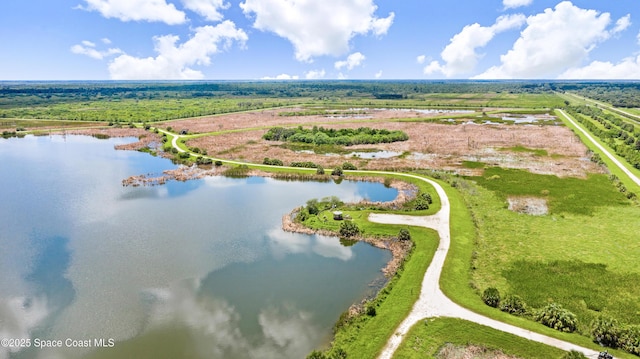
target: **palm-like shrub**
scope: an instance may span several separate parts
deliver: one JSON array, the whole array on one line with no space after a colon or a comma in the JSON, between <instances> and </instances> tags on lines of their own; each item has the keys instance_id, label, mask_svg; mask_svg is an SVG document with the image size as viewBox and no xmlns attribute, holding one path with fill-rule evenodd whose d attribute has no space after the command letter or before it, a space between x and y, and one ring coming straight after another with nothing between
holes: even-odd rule
<instances>
[{"instance_id":1,"label":"palm-like shrub","mask_svg":"<svg viewBox=\"0 0 640 359\"><path fill-rule=\"evenodd\" d=\"M483 292L482 297L483 302L489 306L496 308L499 306L500 302L500 294L497 288L489 287Z\"/></svg>"},{"instance_id":2,"label":"palm-like shrub","mask_svg":"<svg viewBox=\"0 0 640 359\"><path fill-rule=\"evenodd\" d=\"M501 302L500 307L501 311L516 315L521 315L526 313L526 304L522 298L517 295L511 294L506 296Z\"/></svg>"},{"instance_id":3,"label":"palm-like shrub","mask_svg":"<svg viewBox=\"0 0 640 359\"><path fill-rule=\"evenodd\" d=\"M592 339L596 342L608 347L616 347L618 343L619 338L620 330L617 320L612 318L603 316L599 316L592 321L590 326L591 330Z\"/></svg>"},{"instance_id":4,"label":"palm-like shrub","mask_svg":"<svg viewBox=\"0 0 640 359\"><path fill-rule=\"evenodd\" d=\"M560 304L550 303L538 312L535 317L536 320L546 326L564 332L572 332L576 330L577 324L577 317L571 312L564 308Z\"/></svg>"}]
</instances>

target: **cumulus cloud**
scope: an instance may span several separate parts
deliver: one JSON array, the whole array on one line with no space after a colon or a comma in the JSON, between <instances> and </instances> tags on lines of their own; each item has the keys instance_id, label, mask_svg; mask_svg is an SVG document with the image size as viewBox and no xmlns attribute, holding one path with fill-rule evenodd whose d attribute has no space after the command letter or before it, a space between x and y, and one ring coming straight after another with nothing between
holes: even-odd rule
<instances>
[{"instance_id":1,"label":"cumulus cloud","mask_svg":"<svg viewBox=\"0 0 640 359\"><path fill-rule=\"evenodd\" d=\"M416 62L419 64L423 64L426 60L426 56L424 55L419 55L418 57L417 55Z\"/></svg>"},{"instance_id":2,"label":"cumulus cloud","mask_svg":"<svg viewBox=\"0 0 640 359\"><path fill-rule=\"evenodd\" d=\"M640 46L640 31L637 35L637 41Z\"/></svg>"},{"instance_id":3,"label":"cumulus cloud","mask_svg":"<svg viewBox=\"0 0 640 359\"><path fill-rule=\"evenodd\" d=\"M85 0L86 6L78 6L78 8L90 11L96 11L106 18L116 18L122 21L138 21L161 22L171 25L181 24L187 21L185 13L179 10L172 4L166 2L166 0Z\"/></svg>"},{"instance_id":4,"label":"cumulus cloud","mask_svg":"<svg viewBox=\"0 0 640 359\"><path fill-rule=\"evenodd\" d=\"M112 43L112 41L108 38L102 38L101 40L104 44L108 45Z\"/></svg>"},{"instance_id":5,"label":"cumulus cloud","mask_svg":"<svg viewBox=\"0 0 640 359\"><path fill-rule=\"evenodd\" d=\"M394 13L390 13L386 18L379 18L374 15L377 7L372 0L331 0L317 1L295 0L246 0L239 4L245 15L254 17L254 27L262 31L270 31L290 41L294 47L296 60L310 62L313 57L325 55L340 56L348 51L350 41L354 36L372 33L378 36L386 34L394 19Z\"/></svg>"},{"instance_id":6,"label":"cumulus cloud","mask_svg":"<svg viewBox=\"0 0 640 359\"><path fill-rule=\"evenodd\" d=\"M520 7L527 6L533 3L533 0L503 0L503 4L506 10L507 9Z\"/></svg>"},{"instance_id":7,"label":"cumulus cloud","mask_svg":"<svg viewBox=\"0 0 640 359\"><path fill-rule=\"evenodd\" d=\"M241 29L237 29L234 23L228 20L214 26L207 26L196 28L195 33L190 39L179 45L175 45L180 37L173 35L169 35L154 37L156 57L140 58L124 54L114 59L109 65L110 78L119 80L128 79L200 79L204 77L200 71L194 70L189 66L198 65L208 66L211 62L211 56L231 46L234 41L244 45L248 38L245 32Z\"/></svg>"},{"instance_id":8,"label":"cumulus cloud","mask_svg":"<svg viewBox=\"0 0 640 359\"><path fill-rule=\"evenodd\" d=\"M193 11L207 19L207 20L216 22L222 20L223 16L220 11L229 8L230 4L223 1L225 0L182 0L184 7L189 10Z\"/></svg>"},{"instance_id":9,"label":"cumulus cloud","mask_svg":"<svg viewBox=\"0 0 640 359\"><path fill-rule=\"evenodd\" d=\"M577 7L567 0L556 5L555 9L548 8L542 13L531 16L527 19L527 27L521 32L521 36L507 53L501 56L501 65L493 67L474 78L481 79L532 78L555 77L567 69L579 65L595 47L598 43L608 39L611 35L607 28L611 21L609 13L600 13L594 10L588 10Z\"/></svg>"},{"instance_id":10,"label":"cumulus cloud","mask_svg":"<svg viewBox=\"0 0 640 359\"><path fill-rule=\"evenodd\" d=\"M95 59L101 60L107 57L114 55L120 54L123 52L117 48L110 48L106 50L101 51L96 48L96 44L92 42L87 40L83 40L80 44L73 45L71 48L71 52L75 54L79 54L88 56Z\"/></svg>"},{"instance_id":11,"label":"cumulus cloud","mask_svg":"<svg viewBox=\"0 0 640 359\"><path fill-rule=\"evenodd\" d=\"M346 60L342 61L338 61L334 63L335 68L339 70L346 66L347 70L351 70L356 67L360 66L362 63L366 58L362 53L358 52L357 52L348 56Z\"/></svg>"},{"instance_id":12,"label":"cumulus cloud","mask_svg":"<svg viewBox=\"0 0 640 359\"><path fill-rule=\"evenodd\" d=\"M295 80L299 79L299 76L297 75L281 74L274 77L271 77L267 76L262 78L262 80Z\"/></svg>"},{"instance_id":13,"label":"cumulus cloud","mask_svg":"<svg viewBox=\"0 0 640 359\"><path fill-rule=\"evenodd\" d=\"M615 64L608 62L595 61L588 65L580 68L573 68L566 71L558 77L561 79L587 79L610 80L617 80L640 79L640 56L635 58L631 57L624 59L619 63Z\"/></svg>"},{"instance_id":14,"label":"cumulus cloud","mask_svg":"<svg viewBox=\"0 0 640 359\"><path fill-rule=\"evenodd\" d=\"M373 76L377 79L382 77L383 73L383 71L381 70L379 71Z\"/></svg>"},{"instance_id":15,"label":"cumulus cloud","mask_svg":"<svg viewBox=\"0 0 640 359\"><path fill-rule=\"evenodd\" d=\"M306 73L305 74L305 78L308 79L320 79L325 77L325 73L326 74L324 69L320 70L312 70Z\"/></svg>"},{"instance_id":16,"label":"cumulus cloud","mask_svg":"<svg viewBox=\"0 0 640 359\"><path fill-rule=\"evenodd\" d=\"M614 34L621 32L627 29L631 24L631 16L632 15L628 14L627 15L619 19L618 19L612 32Z\"/></svg>"},{"instance_id":17,"label":"cumulus cloud","mask_svg":"<svg viewBox=\"0 0 640 359\"><path fill-rule=\"evenodd\" d=\"M482 55L476 52L477 49L485 46L499 33L511 29L520 27L526 20L525 16L520 14L504 16L499 17L493 25L488 27L484 27L476 23L464 27L461 32L457 34L450 40L450 44L445 47L441 54L444 64L437 61L433 61L424 68L424 74L429 75L436 73L441 73L448 77L455 76L473 71L478 61Z\"/></svg>"}]
</instances>

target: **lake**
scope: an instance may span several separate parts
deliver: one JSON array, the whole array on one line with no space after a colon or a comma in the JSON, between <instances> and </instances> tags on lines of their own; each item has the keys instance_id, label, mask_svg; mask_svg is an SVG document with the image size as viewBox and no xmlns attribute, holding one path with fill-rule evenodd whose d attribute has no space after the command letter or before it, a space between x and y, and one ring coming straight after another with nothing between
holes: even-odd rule
<instances>
[{"instance_id":1,"label":"lake","mask_svg":"<svg viewBox=\"0 0 640 359\"><path fill-rule=\"evenodd\" d=\"M288 182L256 177L237 179L217 177L150 187L123 187L121 180L136 174L160 174L163 170L176 168L169 160L138 152L113 150L115 145L136 140L132 138L100 140L86 136L31 136L0 140L0 338L22 339L0 349L1 358L302 358L312 350L327 344L331 338L331 328L342 312L377 289L370 284L382 282L381 269L390 258L390 253L362 243L344 247L337 238L286 233L281 230L281 217L310 199L336 195L347 202L367 198L377 202L394 199L398 191L373 183L344 181L340 183ZM61 348L35 348L60 343Z\"/></svg>"}]
</instances>

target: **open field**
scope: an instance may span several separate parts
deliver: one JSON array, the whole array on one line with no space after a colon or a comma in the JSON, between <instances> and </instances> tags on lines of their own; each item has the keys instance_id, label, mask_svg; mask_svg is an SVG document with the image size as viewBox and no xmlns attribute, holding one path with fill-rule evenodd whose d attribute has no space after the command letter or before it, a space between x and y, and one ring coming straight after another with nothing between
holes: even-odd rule
<instances>
[{"instance_id":1,"label":"open field","mask_svg":"<svg viewBox=\"0 0 640 359\"><path fill-rule=\"evenodd\" d=\"M199 148L215 159L262 163L264 158L279 159L286 165L294 161L309 161L330 168L349 162L364 170L373 169L418 170L429 169L453 171L449 173L423 171L447 180L452 207L451 227L452 245L441 279L442 290L456 302L484 315L584 346L593 345L589 335L590 321L602 313L624 324L640 325L640 294L636 285L640 280L640 245L638 241L640 208L609 181L606 168L591 161L587 146L566 126L545 124L486 124L470 123L486 115L501 117L495 113L537 113L549 106L564 106L563 98L552 94L447 93L416 93L399 100L356 98L328 101L315 99L310 104L157 123L161 130L171 126L174 133L188 128L185 144L177 143L182 149ZM344 349L351 353L367 353L363 357L374 357L416 298L421 275L436 245L433 233L417 231L418 241L425 237L426 248L418 244L402 275L391 291L384 292L375 317L362 316L338 333L332 350ZM296 146L265 141L261 137L269 128L277 125L342 128L366 127L404 131L410 136L408 141L384 144L337 147ZM541 349L526 342L515 344L505 336L469 327L468 331L483 333L476 337L464 331L446 330L439 334L419 329L408 346L413 347L428 343L424 353L442 344L447 336L465 335L456 339L509 350L521 346L522 352L509 352L523 358L538 358L531 353ZM577 334L561 333L533 321L531 313L549 302L559 303L578 316ZM522 297L532 311L526 316L513 316L487 306L479 298L486 287L496 287L502 295L516 294ZM541 200L547 208L547 213L535 216L508 210L508 203L513 198ZM475 108L474 113L424 113L413 110L392 110L400 107L413 108L418 103L455 108ZM363 222L365 211L347 212L370 233L398 234L399 227L385 227ZM336 112L331 114L317 114L316 108ZM610 171L624 180L615 168ZM617 351L616 357L630 357ZM548 357L559 357L554 350ZM160 137L149 137L157 143ZM464 322L454 324L466 328Z\"/></svg>"},{"instance_id":2,"label":"open field","mask_svg":"<svg viewBox=\"0 0 640 359\"><path fill-rule=\"evenodd\" d=\"M466 161L484 162L488 165L527 169L537 173L584 177L587 173L600 172L601 168L587 160L586 147L569 131L562 126L486 124L463 123L458 125L424 122L412 122L398 121L398 116L406 116L410 119L428 119L439 114L423 114L416 112L384 110L370 112L367 119L339 118L323 116L278 116L275 111L263 111L252 113L227 115L180 122L180 126L196 132L219 131L208 135L196 135L185 143L190 147L204 149L209 155L257 163L261 163L265 157L282 160L286 164L293 162L315 162L327 168L335 167L346 161L352 162L360 169L382 169L433 168L458 171L462 173L475 173L462 165ZM296 124L310 127L314 125L336 128L356 128L365 126L378 129L401 130L409 135L408 141L385 144L351 146L336 149L339 153L320 154L310 151L304 147L262 140L262 136L270 127Z\"/></svg>"}]
</instances>

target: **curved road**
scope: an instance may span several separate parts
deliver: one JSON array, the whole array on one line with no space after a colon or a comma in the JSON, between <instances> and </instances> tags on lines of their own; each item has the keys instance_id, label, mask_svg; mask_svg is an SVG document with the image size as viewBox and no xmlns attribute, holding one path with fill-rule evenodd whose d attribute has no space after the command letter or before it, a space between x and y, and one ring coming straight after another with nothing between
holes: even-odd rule
<instances>
[{"instance_id":1,"label":"curved road","mask_svg":"<svg viewBox=\"0 0 640 359\"><path fill-rule=\"evenodd\" d=\"M409 330L414 324L423 319L433 317L449 317L463 319L516 335L528 339L559 348L566 351L575 350L579 351L590 357L597 357L599 352L524 329L486 317L471 311L453 302L441 290L439 284L440 277L450 245L450 204L448 196L442 187L436 182L420 176L379 171L370 171L371 174L393 174L425 181L434 187L441 201L441 208L436 214L429 216L416 216L385 214L370 214L369 220L375 223L420 226L436 230L440 238L439 245L422 281L420 295L409 314L400 324L383 349L379 357L383 359L391 358ZM159 131L173 135L172 146L180 152L187 152L178 146L178 140L181 136L161 130ZM596 143L617 164L621 165L603 148ZM241 164L235 161L225 161L230 163ZM259 167L272 167L264 164ZM627 170L629 175L635 177ZM587 134L592 141L594 140Z\"/></svg>"},{"instance_id":2,"label":"curved road","mask_svg":"<svg viewBox=\"0 0 640 359\"><path fill-rule=\"evenodd\" d=\"M404 174L403 176L420 179L430 184L435 188L441 200L441 209L436 214L429 216L414 216L372 213L369 217L369 221L385 224L396 224L418 226L434 229L438 232L440 239L439 245L430 265L427 269L422 282L420 295L409 314L401 323L388 341L379 357L384 359L392 358L394 353L411 327L420 320L431 317L449 317L463 319L516 335L531 340L559 348L566 351L575 350L579 351L590 357L597 357L600 352L582 347L492 319L473 312L453 302L440 290L439 281L442 270L450 245L450 203L447 195L443 188L436 182L419 176Z\"/></svg>"}]
</instances>

